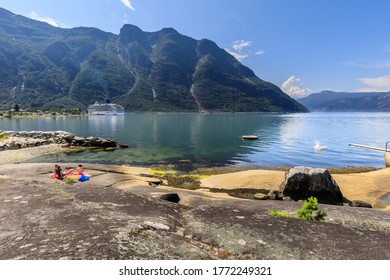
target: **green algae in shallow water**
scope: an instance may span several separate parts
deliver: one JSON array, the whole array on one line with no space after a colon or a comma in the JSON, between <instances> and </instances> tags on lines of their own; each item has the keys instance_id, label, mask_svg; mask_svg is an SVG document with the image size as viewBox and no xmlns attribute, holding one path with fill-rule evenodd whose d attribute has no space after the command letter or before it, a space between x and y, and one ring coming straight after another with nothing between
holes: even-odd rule
<instances>
[{"instance_id":1,"label":"green algae in shallow water","mask_svg":"<svg viewBox=\"0 0 390 280\"><path fill-rule=\"evenodd\" d=\"M178 172L174 170L166 170L154 169L150 169L149 172L154 175L158 175L162 176L167 175L176 175Z\"/></svg>"},{"instance_id":2,"label":"green algae in shallow water","mask_svg":"<svg viewBox=\"0 0 390 280\"><path fill-rule=\"evenodd\" d=\"M9 139L9 135L5 134L0 134L0 140L8 140Z\"/></svg>"}]
</instances>

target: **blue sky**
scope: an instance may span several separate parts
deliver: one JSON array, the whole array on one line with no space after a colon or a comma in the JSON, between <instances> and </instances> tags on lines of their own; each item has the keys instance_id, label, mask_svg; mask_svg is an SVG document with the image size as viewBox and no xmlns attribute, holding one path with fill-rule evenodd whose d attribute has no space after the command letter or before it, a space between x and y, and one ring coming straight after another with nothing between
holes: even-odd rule
<instances>
[{"instance_id":1,"label":"blue sky","mask_svg":"<svg viewBox=\"0 0 390 280\"><path fill-rule=\"evenodd\" d=\"M68 28L80 26L91 26L117 34L125 23L135 24L145 31L157 31L165 27L173 27L181 33L196 39L208 38L237 57L243 64L249 67L262 79L272 82L294 97L328 89L336 91L390 91L390 1L385 0L235 0L46 0L0 0L0 7L7 9L14 13L49 22L53 25Z\"/></svg>"}]
</instances>

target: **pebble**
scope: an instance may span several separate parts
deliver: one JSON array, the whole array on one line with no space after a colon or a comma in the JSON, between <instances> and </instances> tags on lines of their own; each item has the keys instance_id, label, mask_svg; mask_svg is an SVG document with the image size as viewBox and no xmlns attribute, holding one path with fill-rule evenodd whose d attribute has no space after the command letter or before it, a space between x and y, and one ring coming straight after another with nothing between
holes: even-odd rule
<instances>
[{"instance_id":1,"label":"pebble","mask_svg":"<svg viewBox=\"0 0 390 280\"><path fill-rule=\"evenodd\" d=\"M169 226L159 223L149 221L145 221L147 222L144 222L144 226L145 225L152 228L156 229L165 230L169 230L170 228Z\"/></svg>"},{"instance_id":2,"label":"pebble","mask_svg":"<svg viewBox=\"0 0 390 280\"><path fill-rule=\"evenodd\" d=\"M238 243L239 244L243 246L247 245L246 244L246 241L242 239L241 239L237 241Z\"/></svg>"}]
</instances>

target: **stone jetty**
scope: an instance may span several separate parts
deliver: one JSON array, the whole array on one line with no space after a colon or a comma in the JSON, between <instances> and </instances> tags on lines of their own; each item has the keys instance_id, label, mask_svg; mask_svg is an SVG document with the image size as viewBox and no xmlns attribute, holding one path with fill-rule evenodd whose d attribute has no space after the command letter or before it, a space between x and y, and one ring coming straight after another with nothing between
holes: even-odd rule
<instances>
[{"instance_id":1,"label":"stone jetty","mask_svg":"<svg viewBox=\"0 0 390 280\"><path fill-rule=\"evenodd\" d=\"M53 144L61 144L65 147L96 147L111 150L118 148L127 148L128 145L119 143L115 140L97 137L83 137L77 136L70 132L64 131L4 131L0 130L0 139L0 150L13 149L18 149Z\"/></svg>"}]
</instances>

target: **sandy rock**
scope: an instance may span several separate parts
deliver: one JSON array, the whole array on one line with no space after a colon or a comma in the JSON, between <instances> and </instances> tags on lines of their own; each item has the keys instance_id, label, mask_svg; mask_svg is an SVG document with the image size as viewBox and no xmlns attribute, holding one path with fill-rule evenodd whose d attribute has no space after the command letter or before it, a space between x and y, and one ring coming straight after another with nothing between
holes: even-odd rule
<instances>
[{"instance_id":1,"label":"sandy rock","mask_svg":"<svg viewBox=\"0 0 390 280\"><path fill-rule=\"evenodd\" d=\"M265 200L271 198L267 195L262 193L256 193L253 197L254 199L261 200Z\"/></svg>"}]
</instances>

